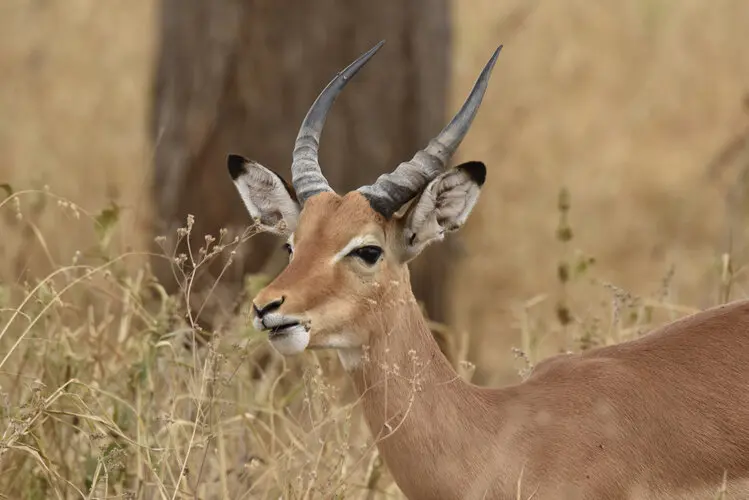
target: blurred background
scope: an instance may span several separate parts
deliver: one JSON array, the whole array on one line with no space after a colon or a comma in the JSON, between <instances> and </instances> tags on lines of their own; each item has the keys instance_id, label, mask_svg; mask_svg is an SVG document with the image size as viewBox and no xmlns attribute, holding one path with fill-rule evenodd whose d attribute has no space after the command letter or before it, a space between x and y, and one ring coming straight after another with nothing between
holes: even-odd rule
<instances>
[{"instance_id":1,"label":"blurred background","mask_svg":"<svg viewBox=\"0 0 749 500\"><path fill-rule=\"evenodd\" d=\"M122 249L149 250L156 235L172 235L190 213L196 217L195 239L224 227L241 231L249 223L224 168L228 152L241 153L287 175L294 137L309 104L337 71L382 38L388 43L336 102L321 140L324 173L338 191L352 189L395 167L438 132L463 101L484 64L498 44L505 44L480 112L454 161L483 160L490 170L481 200L464 230L422 256L413 268L414 289L430 317L470 336L469 359L477 365L477 381L493 385L515 375L511 346L529 349L528 331L540 331L548 353L571 347L585 327L568 333L569 324L612 322L612 302L626 295L652 298L670 314L680 314L742 295L740 269L747 255L744 240L744 175L749 165L749 57L749 3L739 0L556 1L420 0L407 3L321 0L313 2L158 0L4 0L0 6L0 183L13 190L49 188L95 214L108 207L122 214L115 240ZM19 282L71 261L93 235L92 229L54 211L32 211L20 222L7 210L0 219L0 281ZM243 246L241 259L223 279L219 298L239 293L243 274L279 270L278 240L259 235ZM220 299L205 317L209 328L233 309ZM171 272L154 260L154 271L172 291ZM201 286L210 288L217 274L207 272ZM8 236L14 227L28 237Z\"/></svg>"}]
</instances>

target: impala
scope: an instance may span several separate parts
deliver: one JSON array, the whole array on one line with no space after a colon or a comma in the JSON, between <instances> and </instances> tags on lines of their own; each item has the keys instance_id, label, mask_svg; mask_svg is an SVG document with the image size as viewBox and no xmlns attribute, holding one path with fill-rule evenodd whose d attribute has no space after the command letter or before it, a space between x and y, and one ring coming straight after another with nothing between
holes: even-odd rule
<instances>
[{"instance_id":1,"label":"impala","mask_svg":"<svg viewBox=\"0 0 749 500\"><path fill-rule=\"evenodd\" d=\"M725 487L729 498L749 498L749 301L721 306L675 322L638 339L577 354L560 355L541 362L526 381L504 388L481 388L459 378L434 341L410 288L408 264L428 245L461 227L476 203L486 175L485 164L474 160L449 169L448 162L467 132L480 105L501 46L493 54L459 112L429 145L376 182L340 196L329 187L318 162L319 138L329 109L340 91L382 45L382 41L336 76L320 94L302 122L293 153L291 186L271 170L236 154L228 156L228 169L248 212L260 228L286 237L289 265L253 299L253 323L282 355L293 355L309 349L335 349L361 397L365 416L380 453L401 490L411 499L503 498L568 499L657 499L712 498Z\"/></svg>"}]
</instances>

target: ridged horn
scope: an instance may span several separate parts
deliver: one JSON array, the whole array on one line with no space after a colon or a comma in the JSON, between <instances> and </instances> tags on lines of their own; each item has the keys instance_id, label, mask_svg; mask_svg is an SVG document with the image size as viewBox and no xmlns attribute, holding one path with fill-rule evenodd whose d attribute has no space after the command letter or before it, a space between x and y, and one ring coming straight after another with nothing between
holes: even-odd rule
<instances>
[{"instance_id":1,"label":"ridged horn","mask_svg":"<svg viewBox=\"0 0 749 500\"><path fill-rule=\"evenodd\" d=\"M336 98L349 81L370 59L384 44L384 39L358 58L336 76L324 89L319 95L308 111L301 125L295 144L291 169L293 186L296 192L298 201L302 204L309 198L319 193L332 190L323 174L319 163L318 154L320 136L328 113Z\"/></svg>"},{"instance_id":2,"label":"ridged horn","mask_svg":"<svg viewBox=\"0 0 749 500\"><path fill-rule=\"evenodd\" d=\"M383 174L371 185L361 187L357 190L366 197L374 210L389 218L405 203L415 196L432 180L447 169L448 162L466 135L479 108L486 90L491 73L502 47L500 44L485 66L462 107L438 136L431 140L426 148L417 152L411 160L400 164L392 173Z\"/></svg>"}]
</instances>

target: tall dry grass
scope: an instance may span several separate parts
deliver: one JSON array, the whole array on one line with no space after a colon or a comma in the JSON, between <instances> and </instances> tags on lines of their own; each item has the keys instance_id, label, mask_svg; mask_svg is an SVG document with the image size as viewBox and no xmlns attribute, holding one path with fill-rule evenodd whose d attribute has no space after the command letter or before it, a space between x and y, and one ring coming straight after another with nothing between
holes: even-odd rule
<instances>
[{"instance_id":1,"label":"tall dry grass","mask_svg":"<svg viewBox=\"0 0 749 500\"><path fill-rule=\"evenodd\" d=\"M6 498L44 499L49 498L388 498L394 487L378 460L350 391L341 390L341 371L329 355L311 355L288 360L271 352L263 336L247 325L248 301L234 323L202 344L198 340L205 337L187 304L195 277L212 259L221 259L230 267L234 250L253 233L230 239L223 233L207 239L204 246L178 256L165 247L163 257L170 260L182 286L182 294L169 298L149 273L144 253L117 251L111 236L121 230L119 217L109 212L90 214L71 201L49 192L16 192L0 201L0 212L11 212L21 233L28 218L44 216L28 210L28 202L44 197L56 202L45 209L67 219L65 226L92 225L97 236L92 244L46 276L18 283L0 282L0 429L0 494ZM247 280L248 298L267 279L258 275ZM50 245L43 233L35 233L38 245ZM178 233L184 237L191 231L192 219Z\"/></svg>"}]
</instances>

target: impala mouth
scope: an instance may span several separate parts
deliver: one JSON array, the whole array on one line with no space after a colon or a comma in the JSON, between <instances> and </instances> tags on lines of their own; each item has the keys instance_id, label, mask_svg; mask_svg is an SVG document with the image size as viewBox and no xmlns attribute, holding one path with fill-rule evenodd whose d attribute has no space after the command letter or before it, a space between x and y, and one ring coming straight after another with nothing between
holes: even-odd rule
<instances>
[{"instance_id":1,"label":"impala mouth","mask_svg":"<svg viewBox=\"0 0 749 500\"><path fill-rule=\"evenodd\" d=\"M308 328L300 322L289 318L285 322L266 328L268 339L270 343L276 351L283 355L292 355L302 353L307 347L310 340L310 334Z\"/></svg>"},{"instance_id":2,"label":"impala mouth","mask_svg":"<svg viewBox=\"0 0 749 500\"><path fill-rule=\"evenodd\" d=\"M268 333L269 339L276 339L285 336L291 332L295 327L300 326L299 321L295 321L272 327L268 329Z\"/></svg>"},{"instance_id":3,"label":"impala mouth","mask_svg":"<svg viewBox=\"0 0 749 500\"><path fill-rule=\"evenodd\" d=\"M276 351L284 355L291 355L300 353L304 351L309 343L310 337L309 326L303 318L273 312L260 317L256 314L253 315L252 323L256 330L267 334L267 339Z\"/></svg>"}]
</instances>

